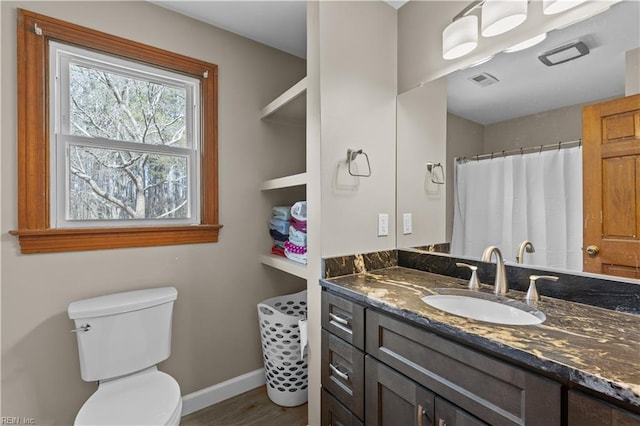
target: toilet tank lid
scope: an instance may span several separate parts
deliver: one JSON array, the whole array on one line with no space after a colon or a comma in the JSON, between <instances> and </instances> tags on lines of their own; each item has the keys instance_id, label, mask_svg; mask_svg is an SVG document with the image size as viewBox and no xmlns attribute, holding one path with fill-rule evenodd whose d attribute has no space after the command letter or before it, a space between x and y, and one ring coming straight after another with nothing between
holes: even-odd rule
<instances>
[{"instance_id":1,"label":"toilet tank lid","mask_svg":"<svg viewBox=\"0 0 640 426\"><path fill-rule=\"evenodd\" d=\"M106 295L72 302L68 307L68 314L70 319L98 317L128 312L142 309L170 302L176 300L177 296L177 290L173 287L162 287L124 292Z\"/></svg>"}]
</instances>

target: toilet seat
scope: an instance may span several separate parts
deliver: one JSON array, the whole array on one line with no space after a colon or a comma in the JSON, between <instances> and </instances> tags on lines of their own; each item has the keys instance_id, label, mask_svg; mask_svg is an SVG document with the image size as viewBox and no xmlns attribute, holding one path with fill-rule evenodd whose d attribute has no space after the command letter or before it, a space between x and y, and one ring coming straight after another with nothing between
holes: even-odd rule
<instances>
[{"instance_id":1,"label":"toilet seat","mask_svg":"<svg viewBox=\"0 0 640 426\"><path fill-rule=\"evenodd\" d=\"M100 383L97 391L87 400L78 413L74 425L175 425L179 423L182 406L179 384L170 376L153 368L133 375L105 382Z\"/></svg>"}]
</instances>

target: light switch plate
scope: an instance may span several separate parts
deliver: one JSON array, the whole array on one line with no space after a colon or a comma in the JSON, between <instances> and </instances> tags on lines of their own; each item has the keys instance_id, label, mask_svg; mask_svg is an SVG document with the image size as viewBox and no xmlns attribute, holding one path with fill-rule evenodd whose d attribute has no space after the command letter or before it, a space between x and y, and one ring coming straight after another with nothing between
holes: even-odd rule
<instances>
[{"instance_id":1,"label":"light switch plate","mask_svg":"<svg viewBox=\"0 0 640 426\"><path fill-rule=\"evenodd\" d=\"M407 235L412 233L412 214L410 213L404 213L403 216L403 235Z\"/></svg>"},{"instance_id":2,"label":"light switch plate","mask_svg":"<svg viewBox=\"0 0 640 426\"><path fill-rule=\"evenodd\" d=\"M379 215L378 213L378 236L388 236L389 234L389 215L384 213L380 213Z\"/></svg>"}]
</instances>

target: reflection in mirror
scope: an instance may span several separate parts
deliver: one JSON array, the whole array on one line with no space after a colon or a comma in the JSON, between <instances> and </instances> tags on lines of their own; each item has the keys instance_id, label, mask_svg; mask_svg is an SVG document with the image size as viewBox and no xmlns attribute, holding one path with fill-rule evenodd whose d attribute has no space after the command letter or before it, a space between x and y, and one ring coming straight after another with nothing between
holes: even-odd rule
<instances>
[{"instance_id":1,"label":"reflection in mirror","mask_svg":"<svg viewBox=\"0 0 640 426\"><path fill-rule=\"evenodd\" d=\"M640 85L637 68L640 57L640 2L623 1L615 4L607 11L571 26L549 32L545 40L533 47L513 53L500 53L484 64L458 71L446 77L448 96L446 160L446 222L443 240L413 234L413 241L400 238L402 227L398 227L398 247L416 247L446 250L451 247L455 256L479 259L484 248L489 245L498 245L509 262L516 263L521 243L530 239L534 248L531 252L525 248L521 260L524 264L570 270L582 270L582 192L581 149L578 142L582 137L582 106L639 92ZM551 66L546 65L537 57L560 46L581 40L589 49L589 53L570 61ZM467 159L456 163L464 169L455 181L465 180L472 185L454 193L454 157ZM465 192L480 196L477 200L460 207L460 195ZM404 150L399 118L398 142L399 174L403 164L399 161ZM453 231L461 224L468 224L475 233L467 240L465 232ZM491 213L485 207L499 202L507 204L497 213ZM483 168L482 173L494 180L480 181L473 168ZM552 145L555 149L544 148L541 153L527 155L535 146L537 151L541 146ZM497 174L501 167L516 177L504 177ZM464 208L467 216L460 215L455 219L454 211ZM403 197L403 186L398 183L398 201ZM530 165L528 157L539 157L538 163ZM533 195L540 196L543 201L526 200ZM541 216L532 224L526 221L536 215ZM518 207L513 201L524 199L525 203ZM403 100L399 96L398 109L400 115ZM530 183L530 195L525 195L524 189ZM516 222L520 222L521 230L514 231ZM505 182L510 184L505 188L499 189Z\"/></svg>"}]
</instances>

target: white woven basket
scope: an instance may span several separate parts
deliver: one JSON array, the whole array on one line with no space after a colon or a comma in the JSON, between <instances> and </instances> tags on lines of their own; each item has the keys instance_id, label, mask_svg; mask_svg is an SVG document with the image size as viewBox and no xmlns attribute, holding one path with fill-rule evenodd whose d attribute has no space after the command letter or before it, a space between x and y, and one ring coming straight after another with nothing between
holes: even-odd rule
<instances>
[{"instance_id":1,"label":"white woven basket","mask_svg":"<svg viewBox=\"0 0 640 426\"><path fill-rule=\"evenodd\" d=\"M276 404L289 407L298 406L308 401L308 371L307 356L300 343L301 334L298 321L306 318L307 307L306 290L298 293L268 299L257 305L268 396Z\"/></svg>"}]
</instances>

